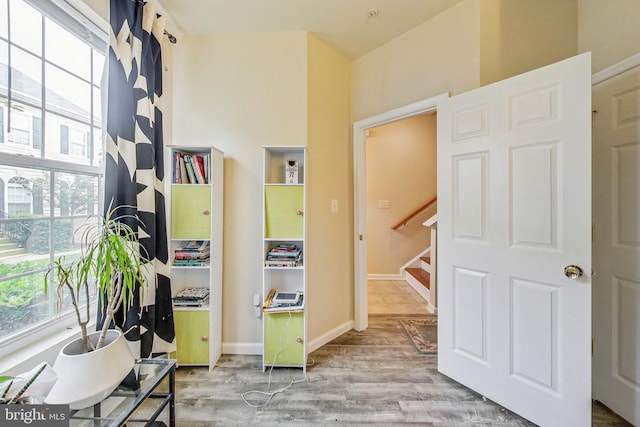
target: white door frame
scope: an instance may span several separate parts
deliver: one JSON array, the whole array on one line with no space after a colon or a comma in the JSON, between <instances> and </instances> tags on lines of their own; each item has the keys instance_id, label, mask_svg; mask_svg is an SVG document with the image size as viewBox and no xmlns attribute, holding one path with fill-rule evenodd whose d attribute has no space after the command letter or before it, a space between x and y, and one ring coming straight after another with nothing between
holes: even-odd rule
<instances>
[{"instance_id":1,"label":"white door frame","mask_svg":"<svg viewBox=\"0 0 640 427\"><path fill-rule=\"evenodd\" d=\"M592 87L607 80L615 77L623 73L639 66L640 66L640 52L619 62L607 68L592 75Z\"/></svg>"},{"instance_id":2,"label":"white door frame","mask_svg":"<svg viewBox=\"0 0 640 427\"><path fill-rule=\"evenodd\" d=\"M355 287L354 292L355 312L354 327L358 332L366 329L368 325L367 273L366 212L366 158L365 153L366 131L374 127L436 110L439 101L449 97L448 92L440 95L411 104L368 118L355 122L353 126L353 154L354 186L354 273Z\"/></svg>"},{"instance_id":3,"label":"white door frame","mask_svg":"<svg viewBox=\"0 0 640 427\"><path fill-rule=\"evenodd\" d=\"M633 396L623 402L616 401L615 395L609 387L615 370L607 357L600 356L593 359L592 372L592 382L593 398L597 399L631 423L637 423L638 415L633 406L633 401L638 399L638 393L637 388ZM592 87L617 77L640 66L640 53L623 60L599 72L592 75ZM592 323L603 325L600 329L593 328L594 340L597 344L602 341L604 331L613 331L615 322L612 318L594 309ZM609 275L602 276L597 274L599 269L594 260L594 268L596 275L593 279L594 295L596 291L596 286L610 288ZM594 244L594 252L602 253L611 242L606 243L601 239L595 239ZM593 308L600 302L594 297ZM595 135L592 142L595 146L597 142ZM597 244L604 245L605 249L600 248ZM613 352L613 347L605 351ZM616 333L610 332L613 337ZM594 205L594 213L596 208Z\"/></svg>"}]
</instances>

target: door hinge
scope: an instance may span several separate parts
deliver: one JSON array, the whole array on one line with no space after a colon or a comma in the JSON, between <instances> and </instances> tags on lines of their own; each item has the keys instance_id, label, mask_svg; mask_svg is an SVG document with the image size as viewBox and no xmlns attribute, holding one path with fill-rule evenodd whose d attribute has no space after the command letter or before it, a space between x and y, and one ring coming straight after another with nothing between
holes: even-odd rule
<instances>
[{"instance_id":1,"label":"door hinge","mask_svg":"<svg viewBox=\"0 0 640 427\"><path fill-rule=\"evenodd\" d=\"M592 338L591 344L592 358L594 355L594 342Z\"/></svg>"},{"instance_id":2,"label":"door hinge","mask_svg":"<svg viewBox=\"0 0 640 427\"><path fill-rule=\"evenodd\" d=\"M362 241L363 240L363 236L361 233L359 236L359 240Z\"/></svg>"}]
</instances>

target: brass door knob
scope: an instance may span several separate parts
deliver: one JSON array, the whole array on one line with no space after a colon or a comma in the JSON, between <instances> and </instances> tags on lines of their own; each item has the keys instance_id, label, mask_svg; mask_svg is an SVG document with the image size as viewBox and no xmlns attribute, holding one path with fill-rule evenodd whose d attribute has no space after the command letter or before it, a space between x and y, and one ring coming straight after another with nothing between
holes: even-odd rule
<instances>
[{"instance_id":1,"label":"brass door knob","mask_svg":"<svg viewBox=\"0 0 640 427\"><path fill-rule=\"evenodd\" d=\"M564 267L564 275L570 279L576 279L580 277L584 274L582 269L578 266L574 265L568 265Z\"/></svg>"}]
</instances>

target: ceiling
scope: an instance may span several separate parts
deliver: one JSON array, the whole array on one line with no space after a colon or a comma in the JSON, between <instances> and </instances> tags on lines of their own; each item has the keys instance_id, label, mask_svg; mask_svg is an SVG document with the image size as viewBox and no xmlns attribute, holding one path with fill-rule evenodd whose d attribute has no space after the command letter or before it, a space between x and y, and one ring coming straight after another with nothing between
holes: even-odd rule
<instances>
[{"instance_id":1,"label":"ceiling","mask_svg":"<svg viewBox=\"0 0 640 427\"><path fill-rule=\"evenodd\" d=\"M180 34L197 35L236 32L262 32L309 31L349 59L355 59L393 39L463 0L201 0L195 1L173 0L158 0L159 9L171 18L168 25L168 30Z\"/></svg>"}]
</instances>

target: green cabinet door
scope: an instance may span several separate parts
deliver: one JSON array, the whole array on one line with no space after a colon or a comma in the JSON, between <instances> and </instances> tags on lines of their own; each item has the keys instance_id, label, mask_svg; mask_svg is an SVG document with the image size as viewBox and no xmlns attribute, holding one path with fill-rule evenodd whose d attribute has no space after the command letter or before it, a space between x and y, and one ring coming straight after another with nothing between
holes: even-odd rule
<instances>
[{"instance_id":1,"label":"green cabinet door","mask_svg":"<svg viewBox=\"0 0 640 427\"><path fill-rule=\"evenodd\" d=\"M172 187L171 212L171 238L176 239L209 239L211 226L211 187L208 185L181 185Z\"/></svg>"},{"instance_id":2,"label":"green cabinet door","mask_svg":"<svg viewBox=\"0 0 640 427\"><path fill-rule=\"evenodd\" d=\"M208 365L209 361L209 311L176 311L174 313L174 323L177 347L177 353L176 357L179 364L190 365Z\"/></svg>"},{"instance_id":3,"label":"green cabinet door","mask_svg":"<svg viewBox=\"0 0 640 427\"><path fill-rule=\"evenodd\" d=\"M302 312L291 313L291 317L288 312L264 313L264 365L304 366L305 361L304 346L304 317Z\"/></svg>"},{"instance_id":4,"label":"green cabinet door","mask_svg":"<svg viewBox=\"0 0 640 427\"><path fill-rule=\"evenodd\" d=\"M279 186L265 186L265 206L266 238L303 238L303 221L304 187L293 185L289 186L285 185Z\"/></svg>"}]
</instances>

